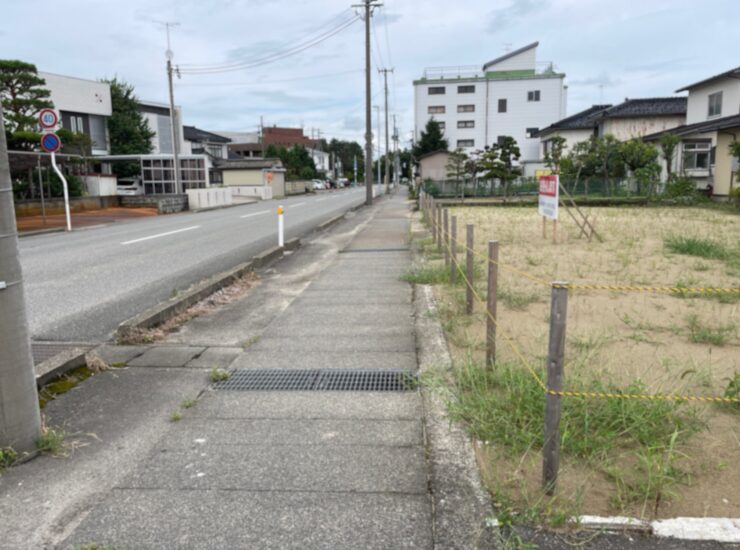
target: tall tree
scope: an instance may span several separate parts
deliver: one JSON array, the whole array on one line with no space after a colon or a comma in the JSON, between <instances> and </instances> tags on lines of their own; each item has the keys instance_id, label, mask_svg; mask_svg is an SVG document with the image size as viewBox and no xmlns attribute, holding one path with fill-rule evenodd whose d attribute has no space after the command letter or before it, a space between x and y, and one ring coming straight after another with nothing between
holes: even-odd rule
<instances>
[{"instance_id":1,"label":"tall tree","mask_svg":"<svg viewBox=\"0 0 740 550\"><path fill-rule=\"evenodd\" d=\"M681 139L674 134L666 133L659 138L659 145L664 159L666 163L666 168L668 179L670 179L672 175L672 166L676 148Z\"/></svg>"},{"instance_id":2,"label":"tall tree","mask_svg":"<svg viewBox=\"0 0 740 550\"><path fill-rule=\"evenodd\" d=\"M521 175L521 168L513 163L520 159L521 153L517 143L513 137L505 136L501 141L487 148L482 155L480 161L480 167L485 173L485 177L489 179L496 179L500 181L504 192L504 196L508 196L511 183L517 177Z\"/></svg>"},{"instance_id":3,"label":"tall tree","mask_svg":"<svg viewBox=\"0 0 740 550\"><path fill-rule=\"evenodd\" d=\"M36 132L37 124L36 116L41 109L53 107L48 89L44 88L45 82L38 74L36 66L32 64L17 60L0 60L0 97L5 115L5 127L9 149L31 150L37 145L40 139L40 133Z\"/></svg>"},{"instance_id":4,"label":"tall tree","mask_svg":"<svg viewBox=\"0 0 740 550\"><path fill-rule=\"evenodd\" d=\"M149 154L152 150L152 139L156 134L150 127L139 109L139 104L132 85L114 78L106 81L111 87L112 114L108 121L108 128L110 139L110 150L112 155L135 154Z\"/></svg>"},{"instance_id":5,"label":"tall tree","mask_svg":"<svg viewBox=\"0 0 740 550\"><path fill-rule=\"evenodd\" d=\"M657 163L658 153L655 147L650 144L644 142L638 138L634 138L621 143L619 147L619 153L623 161L628 168L630 173L637 183L637 190L638 194L642 194L644 187L647 187L648 193L652 193L660 168Z\"/></svg>"},{"instance_id":6,"label":"tall tree","mask_svg":"<svg viewBox=\"0 0 740 550\"><path fill-rule=\"evenodd\" d=\"M414 156L418 159L422 155L440 150L448 150L448 141L443 136L440 123L433 118L430 118L420 136L419 142L414 145L413 152Z\"/></svg>"},{"instance_id":7,"label":"tall tree","mask_svg":"<svg viewBox=\"0 0 740 550\"><path fill-rule=\"evenodd\" d=\"M548 141L550 145L549 149L545 155L545 164L552 169L555 174L560 174L560 167L563 156L564 150L567 146L566 143L566 139L561 136L555 136Z\"/></svg>"},{"instance_id":8,"label":"tall tree","mask_svg":"<svg viewBox=\"0 0 740 550\"><path fill-rule=\"evenodd\" d=\"M364 179L364 149L359 143L352 141L334 139L328 142L322 139L322 144L323 150L334 154L335 158L341 163L343 173L338 176L353 177L353 171L354 159L357 158L358 166L358 180Z\"/></svg>"},{"instance_id":9,"label":"tall tree","mask_svg":"<svg viewBox=\"0 0 740 550\"><path fill-rule=\"evenodd\" d=\"M449 154L448 161L446 165L446 177L454 181L457 190L462 190L461 197L464 198L464 184L466 175L467 163L469 159L468 155L461 149L459 148Z\"/></svg>"}]
</instances>

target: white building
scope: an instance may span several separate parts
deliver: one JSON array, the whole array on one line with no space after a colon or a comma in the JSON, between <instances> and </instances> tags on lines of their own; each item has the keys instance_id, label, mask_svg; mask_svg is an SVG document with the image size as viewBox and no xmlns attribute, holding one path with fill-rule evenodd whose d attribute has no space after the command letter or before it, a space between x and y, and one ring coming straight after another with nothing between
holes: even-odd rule
<instances>
[{"instance_id":1,"label":"white building","mask_svg":"<svg viewBox=\"0 0 740 550\"><path fill-rule=\"evenodd\" d=\"M150 130L155 134L152 140L152 154L172 154L172 129L171 125L169 104L156 102L139 100L138 102L140 111L147 122ZM181 108L175 105L176 133L179 142L179 152L185 151L184 129L183 129Z\"/></svg>"},{"instance_id":2,"label":"white building","mask_svg":"<svg viewBox=\"0 0 740 550\"><path fill-rule=\"evenodd\" d=\"M314 162L317 171L327 173L330 171L330 153L319 150L320 149L306 148L307 151L311 157Z\"/></svg>"},{"instance_id":3,"label":"white building","mask_svg":"<svg viewBox=\"0 0 740 550\"><path fill-rule=\"evenodd\" d=\"M422 78L414 81L415 95L415 139L418 140L429 119L433 118L440 123L451 150L458 148L471 152L492 144L505 136L513 137L519 146L524 164L540 161L539 138L533 137L539 130L564 117L567 103L567 88L564 84L565 74L555 72L551 64L543 70L537 69L536 48L540 43L536 42L488 62L480 69L473 67L443 67L426 69Z\"/></svg>"},{"instance_id":4,"label":"white building","mask_svg":"<svg viewBox=\"0 0 740 550\"><path fill-rule=\"evenodd\" d=\"M61 127L72 132L84 133L92 139L92 155L105 155L109 153L109 140L107 122L112 113L110 85L104 82L89 80L43 72L38 72L39 76L46 81L45 88L50 91L50 99L58 116Z\"/></svg>"}]
</instances>

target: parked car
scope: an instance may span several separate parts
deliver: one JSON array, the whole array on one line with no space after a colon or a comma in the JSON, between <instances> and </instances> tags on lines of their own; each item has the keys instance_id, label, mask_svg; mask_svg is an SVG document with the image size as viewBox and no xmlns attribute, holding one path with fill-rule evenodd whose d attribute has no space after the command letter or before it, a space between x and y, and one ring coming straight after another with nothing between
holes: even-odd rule
<instances>
[{"instance_id":1,"label":"parked car","mask_svg":"<svg viewBox=\"0 0 740 550\"><path fill-rule=\"evenodd\" d=\"M348 178L339 178L338 181L339 187L349 187L350 183Z\"/></svg>"},{"instance_id":2,"label":"parked car","mask_svg":"<svg viewBox=\"0 0 740 550\"><path fill-rule=\"evenodd\" d=\"M325 183L322 181L317 179L313 179L315 180L312 180L313 188L315 190L321 190L325 189Z\"/></svg>"},{"instance_id":3,"label":"parked car","mask_svg":"<svg viewBox=\"0 0 740 550\"><path fill-rule=\"evenodd\" d=\"M129 196L134 195L144 195L144 189L141 176L134 176L136 177L119 178L117 182L117 194Z\"/></svg>"}]
</instances>

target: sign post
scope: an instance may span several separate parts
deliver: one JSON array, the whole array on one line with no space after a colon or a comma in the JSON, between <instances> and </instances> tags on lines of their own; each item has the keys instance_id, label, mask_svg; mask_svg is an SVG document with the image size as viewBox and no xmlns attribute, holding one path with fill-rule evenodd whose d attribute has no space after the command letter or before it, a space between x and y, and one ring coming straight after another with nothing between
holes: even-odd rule
<instances>
[{"instance_id":1,"label":"sign post","mask_svg":"<svg viewBox=\"0 0 740 550\"><path fill-rule=\"evenodd\" d=\"M539 178L539 201L538 212L543 218L543 238L546 238L546 219L553 219L553 242L556 242L557 236L558 204L559 205L559 175L546 175Z\"/></svg>"},{"instance_id":2,"label":"sign post","mask_svg":"<svg viewBox=\"0 0 740 550\"><path fill-rule=\"evenodd\" d=\"M56 163L56 153L61 147L61 140L54 132L58 122L58 118L55 111L51 109L42 109L39 114L39 124L43 131L40 144L42 149L51 154L51 161L54 170L62 182L65 206L66 226L66 231L71 231L71 220L68 187L66 179Z\"/></svg>"}]
</instances>

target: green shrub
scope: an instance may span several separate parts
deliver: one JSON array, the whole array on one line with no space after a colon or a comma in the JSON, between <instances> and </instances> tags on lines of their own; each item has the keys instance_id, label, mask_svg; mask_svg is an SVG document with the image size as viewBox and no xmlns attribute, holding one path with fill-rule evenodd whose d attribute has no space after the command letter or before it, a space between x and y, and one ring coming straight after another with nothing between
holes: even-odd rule
<instances>
[{"instance_id":1,"label":"green shrub","mask_svg":"<svg viewBox=\"0 0 740 550\"><path fill-rule=\"evenodd\" d=\"M695 200L698 196L695 180L689 177L672 175L665 187L665 196L674 199L688 199Z\"/></svg>"},{"instance_id":2,"label":"green shrub","mask_svg":"<svg viewBox=\"0 0 740 550\"><path fill-rule=\"evenodd\" d=\"M724 260L729 258L730 254L726 247L721 243L707 239L695 237L675 236L670 236L664 239L664 245L670 252L707 258Z\"/></svg>"}]
</instances>

